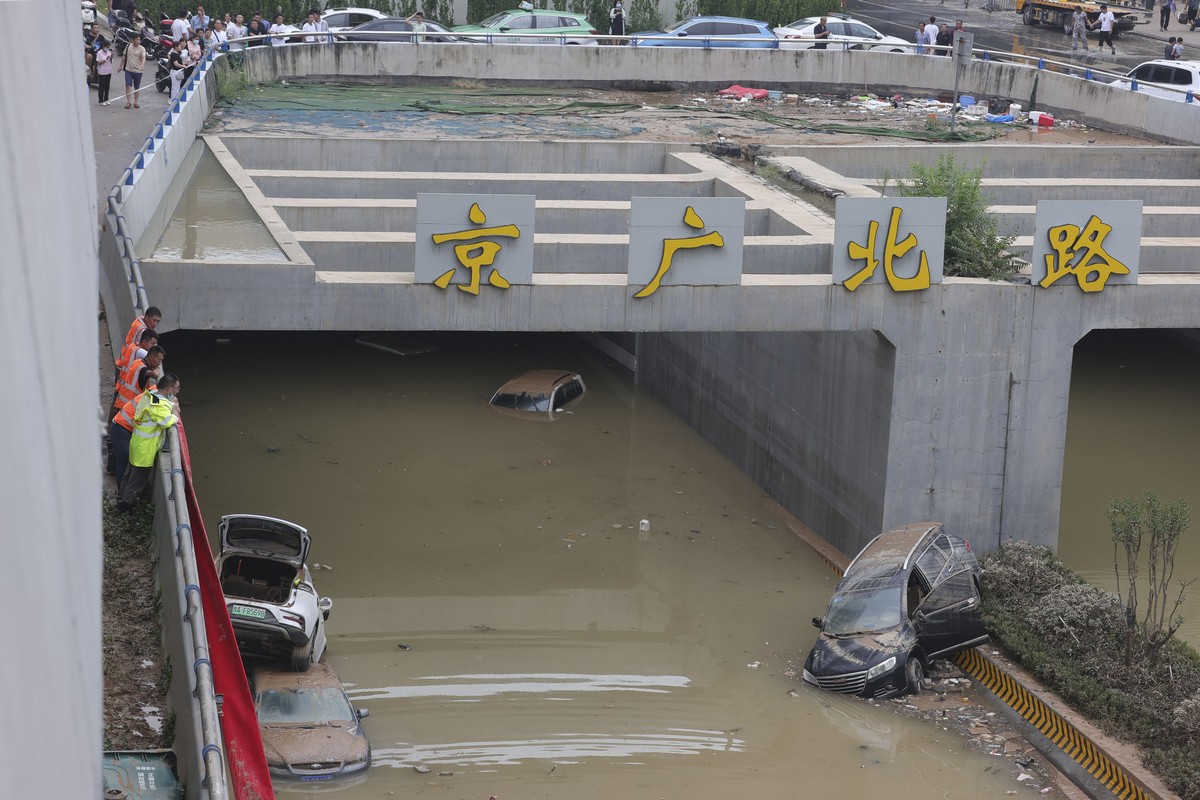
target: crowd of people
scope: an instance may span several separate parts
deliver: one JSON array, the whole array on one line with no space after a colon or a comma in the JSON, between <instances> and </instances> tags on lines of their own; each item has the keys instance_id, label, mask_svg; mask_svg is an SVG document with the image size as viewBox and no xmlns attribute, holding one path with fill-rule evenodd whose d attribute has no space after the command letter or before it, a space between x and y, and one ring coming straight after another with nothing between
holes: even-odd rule
<instances>
[{"instance_id":1,"label":"crowd of people","mask_svg":"<svg viewBox=\"0 0 1200 800\"><path fill-rule=\"evenodd\" d=\"M951 56L954 39L958 34L965 31L962 19L956 20L953 29L946 22L938 23L936 15L930 15L928 23L923 21L919 22L915 34L916 50L917 54Z\"/></svg>"},{"instance_id":2,"label":"crowd of people","mask_svg":"<svg viewBox=\"0 0 1200 800\"><path fill-rule=\"evenodd\" d=\"M131 323L115 365L117 373L114 395L109 414L107 472L117 480L118 512L131 513L151 481L154 462L169 430L179 419L179 378L173 374L164 374L165 351L158 344L157 327L162 317L161 311L152 305Z\"/></svg>"}]
</instances>

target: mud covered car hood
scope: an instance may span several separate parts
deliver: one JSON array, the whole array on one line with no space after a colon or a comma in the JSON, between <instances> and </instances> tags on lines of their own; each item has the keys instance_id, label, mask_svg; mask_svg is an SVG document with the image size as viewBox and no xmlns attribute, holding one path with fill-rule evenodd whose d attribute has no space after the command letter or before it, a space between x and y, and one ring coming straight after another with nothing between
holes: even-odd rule
<instances>
[{"instance_id":1,"label":"mud covered car hood","mask_svg":"<svg viewBox=\"0 0 1200 800\"><path fill-rule=\"evenodd\" d=\"M871 633L839 638L824 634L819 636L808 656L806 667L813 675L822 675L864 671L891 656L907 653L916 644L916 635L908 625L899 628L877 633Z\"/></svg>"},{"instance_id":2,"label":"mud covered car hood","mask_svg":"<svg viewBox=\"0 0 1200 800\"><path fill-rule=\"evenodd\" d=\"M261 725L260 730L268 765L275 768L293 765L302 767L333 762L343 762L348 770L358 764L364 764L369 760L370 748L357 723L348 721L316 725L284 724Z\"/></svg>"}]
</instances>

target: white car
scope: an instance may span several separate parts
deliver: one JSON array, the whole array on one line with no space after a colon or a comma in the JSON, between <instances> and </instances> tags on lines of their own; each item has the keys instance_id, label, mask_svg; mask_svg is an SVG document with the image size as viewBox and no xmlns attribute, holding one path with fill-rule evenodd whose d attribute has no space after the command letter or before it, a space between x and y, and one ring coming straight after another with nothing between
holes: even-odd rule
<instances>
[{"instance_id":1,"label":"white car","mask_svg":"<svg viewBox=\"0 0 1200 800\"><path fill-rule=\"evenodd\" d=\"M1149 95L1181 102L1186 102L1188 90L1192 92L1194 97L1200 94L1200 62L1180 60L1156 59L1139 65L1131 70L1122 78L1113 81L1111 85L1131 90L1133 80L1137 83L1136 91Z\"/></svg>"},{"instance_id":2,"label":"white car","mask_svg":"<svg viewBox=\"0 0 1200 800\"><path fill-rule=\"evenodd\" d=\"M321 18L328 26L331 33L339 33L350 29L362 24L378 19L389 19L389 15L374 9L364 8L358 8L336 7L337 8L326 8L322 13Z\"/></svg>"},{"instance_id":3,"label":"white car","mask_svg":"<svg viewBox=\"0 0 1200 800\"><path fill-rule=\"evenodd\" d=\"M897 37L884 35L865 23L844 15L828 15L826 24L829 34L827 50L837 49L878 50L886 52L912 53L915 49L913 44ZM813 49L819 42L813 38L813 31L821 18L817 16L803 19L774 29L781 49Z\"/></svg>"},{"instance_id":4,"label":"white car","mask_svg":"<svg viewBox=\"0 0 1200 800\"><path fill-rule=\"evenodd\" d=\"M312 543L307 530L289 521L258 515L236 514L222 517L219 528L221 547L217 568L237 642L244 655L285 659L294 671L307 671L310 665L320 660L326 648L325 623L332 607L332 599L318 596L305 561Z\"/></svg>"}]
</instances>

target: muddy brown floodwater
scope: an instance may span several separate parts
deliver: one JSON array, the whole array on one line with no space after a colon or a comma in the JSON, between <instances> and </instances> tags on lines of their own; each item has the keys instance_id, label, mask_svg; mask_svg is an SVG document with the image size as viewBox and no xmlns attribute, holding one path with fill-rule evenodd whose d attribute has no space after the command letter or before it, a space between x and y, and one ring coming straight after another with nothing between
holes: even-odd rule
<instances>
[{"instance_id":1,"label":"muddy brown floodwater","mask_svg":"<svg viewBox=\"0 0 1200 800\"><path fill-rule=\"evenodd\" d=\"M590 798L870 797L995 798L1026 792L996 758L966 749L965 740L937 725L804 685L792 671L815 635L807 620L821 613L835 583L835 575L776 518L774 503L718 453L595 351L570 335L413 334L437 351L403 358L358 346L348 334L174 333L165 338L173 366L182 372L184 409L202 508L211 532L223 513L252 512L284 517L308 526L314 539L309 560L319 591L334 598L328 657L357 704L371 710L365 726L374 748L374 766L339 797ZM579 370L589 391L573 414L551 424L502 417L486 404L494 389L513 375L538 366ZM280 797L302 796L306 788L280 786Z\"/></svg>"}]
</instances>

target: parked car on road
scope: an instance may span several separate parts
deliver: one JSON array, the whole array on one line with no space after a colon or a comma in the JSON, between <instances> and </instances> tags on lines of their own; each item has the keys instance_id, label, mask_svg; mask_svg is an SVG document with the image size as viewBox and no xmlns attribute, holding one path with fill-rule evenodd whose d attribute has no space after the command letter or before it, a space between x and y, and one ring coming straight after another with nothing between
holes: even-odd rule
<instances>
[{"instance_id":1,"label":"parked car on road","mask_svg":"<svg viewBox=\"0 0 1200 800\"><path fill-rule=\"evenodd\" d=\"M287 672L259 667L253 671L253 693L259 729L270 774L276 777L296 779L305 783L329 781L363 772L370 766L371 747L359 721L370 714L366 708L356 710L352 705L339 678L326 663L316 663L305 673Z\"/></svg>"},{"instance_id":2,"label":"parked car on road","mask_svg":"<svg viewBox=\"0 0 1200 800\"><path fill-rule=\"evenodd\" d=\"M1183 102L1187 101L1187 91L1191 91L1194 97L1200 93L1200 62L1180 60L1156 59L1139 65L1131 70L1123 77L1113 81L1111 85L1131 89L1133 80L1137 82L1137 91L1153 96Z\"/></svg>"},{"instance_id":3,"label":"parked car on road","mask_svg":"<svg viewBox=\"0 0 1200 800\"><path fill-rule=\"evenodd\" d=\"M221 547L217 568L237 642L243 655L284 659L294 671L304 671L321 659L326 647L325 625L332 607L332 599L318 596L305 560L312 544L307 529L288 521L259 515L237 514L222 517L219 528Z\"/></svg>"},{"instance_id":4,"label":"parked car on road","mask_svg":"<svg viewBox=\"0 0 1200 800\"><path fill-rule=\"evenodd\" d=\"M803 667L803 680L827 690L881 699L908 692L919 692L930 661L989 641L982 624L978 563L967 541L947 532L941 523L923 522L899 527L877 536L855 557L836 588L824 617L811 620L821 631Z\"/></svg>"},{"instance_id":5,"label":"parked car on road","mask_svg":"<svg viewBox=\"0 0 1200 800\"><path fill-rule=\"evenodd\" d=\"M413 39L411 23L403 19L387 18L371 21L337 34L338 39L346 41L370 41L412 43ZM475 40L453 34L448 28L436 22L426 21L426 32L421 38L421 42L440 43L455 42L478 43Z\"/></svg>"},{"instance_id":6,"label":"parked car on road","mask_svg":"<svg viewBox=\"0 0 1200 800\"><path fill-rule=\"evenodd\" d=\"M491 399L490 404L503 413L528 419L551 421L559 417L579 403L586 389L582 378L578 373L561 370L542 369L526 372L508 381L498 389Z\"/></svg>"},{"instance_id":7,"label":"parked car on road","mask_svg":"<svg viewBox=\"0 0 1200 800\"><path fill-rule=\"evenodd\" d=\"M389 19L388 15L375 9L361 8L335 7L337 8L326 8L321 15L321 19L325 22L332 33L338 33L378 19Z\"/></svg>"},{"instance_id":8,"label":"parked car on road","mask_svg":"<svg viewBox=\"0 0 1200 800\"><path fill-rule=\"evenodd\" d=\"M596 46L599 33L588 21L585 15L550 10L532 9L510 9L493 15L474 25L457 26L452 29L454 33L494 43L511 44L558 44Z\"/></svg>"},{"instance_id":9,"label":"parked car on road","mask_svg":"<svg viewBox=\"0 0 1200 800\"><path fill-rule=\"evenodd\" d=\"M680 21L662 31L644 31L633 34L637 39L633 43L639 46L655 47L756 48L777 49L778 39L765 22L733 17L715 16L697 16Z\"/></svg>"},{"instance_id":10,"label":"parked car on road","mask_svg":"<svg viewBox=\"0 0 1200 800\"><path fill-rule=\"evenodd\" d=\"M826 27L829 33L826 49L849 49L912 53L915 49L913 44L897 37L885 35L863 22L844 15L827 15ZM811 49L820 42L813 38L814 29L820 20L819 15L799 20L774 29L781 49Z\"/></svg>"}]
</instances>

